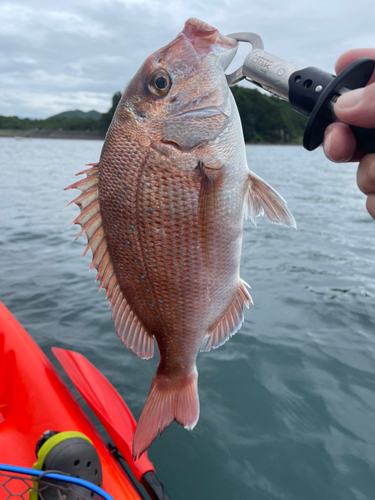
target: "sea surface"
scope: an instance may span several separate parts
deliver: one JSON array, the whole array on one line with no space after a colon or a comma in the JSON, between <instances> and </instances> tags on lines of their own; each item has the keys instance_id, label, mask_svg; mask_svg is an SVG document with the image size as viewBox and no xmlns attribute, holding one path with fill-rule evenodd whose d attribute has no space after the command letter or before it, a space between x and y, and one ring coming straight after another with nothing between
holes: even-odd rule
<instances>
[{"instance_id":1,"label":"sea surface","mask_svg":"<svg viewBox=\"0 0 375 500\"><path fill-rule=\"evenodd\" d=\"M298 231L271 224L266 218L258 218L257 228L248 220L244 226L241 277L251 285L254 304L245 314L245 322L240 331L222 347L199 355L198 362L201 415L196 427L191 433L174 423L151 446L149 455L172 500L210 499L225 500L374 500L375 493L375 223L365 211L365 199L356 186L356 166L351 164L333 164L325 158L321 149L310 153L297 146L247 146L248 166L266 180L285 197L297 221ZM74 243L79 228L68 226L80 211L74 204L63 211L77 191L62 191L88 163L98 161L102 145L100 141L0 138L0 298L58 368L49 348L55 346L79 351L98 367L119 391L137 419L142 410L158 360L143 361L122 346L114 330L104 292L99 293L94 271L88 272L91 256L81 257L86 243L84 237Z\"/></svg>"}]
</instances>

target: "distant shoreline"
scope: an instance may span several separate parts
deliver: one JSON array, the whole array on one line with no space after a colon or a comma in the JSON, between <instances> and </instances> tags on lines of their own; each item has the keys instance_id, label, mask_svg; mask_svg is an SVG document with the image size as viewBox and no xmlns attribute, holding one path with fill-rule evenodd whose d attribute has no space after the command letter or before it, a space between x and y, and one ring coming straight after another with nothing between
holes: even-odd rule
<instances>
[{"instance_id":1,"label":"distant shoreline","mask_svg":"<svg viewBox=\"0 0 375 500\"><path fill-rule=\"evenodd\" d=\"M99 140L104 141L105 137L104 133L97 131L76 131L54 130L37 130L39 129L23 130L19 129L15 130L4 129L0 129L0 137L12 137L35 138L60 139L70 139L93 140Z\"/></svg>"},{"instance_id":2,"label":"distant shoreline","mask_svg":"<svg viewBox=\"0 0 375 500\"><path fill-rule=\"evenodd\" d=\"M32 138L55 139L69 139L92 140L99 140L104 141L105 137L104 133L97 131L75 131L53 130L40 130L36 129L32 130L14 130L0 129L0 137L13 137ZM289 143L283 142L277 143L261 142L251 143L246 143L246 145L278 145L297 146L301 146L303 143Z\"/></svg>"}]
</instances>

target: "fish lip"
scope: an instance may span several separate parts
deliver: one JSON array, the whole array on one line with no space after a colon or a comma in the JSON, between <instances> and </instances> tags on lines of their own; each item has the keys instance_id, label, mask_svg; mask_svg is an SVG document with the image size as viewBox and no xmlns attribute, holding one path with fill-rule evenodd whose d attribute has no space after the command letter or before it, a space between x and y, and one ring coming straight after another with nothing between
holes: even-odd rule
<instances>
[{"instance_id":1,"label":"fish lip","mask_svg":"<svg viewBox=\"0 0 375 500\"><path fill-rule=\"evenodd\" d=\"M234 59L237 53L238 48L238 44L237 46L227 50L226 52L221 54L221 66L224 72L225 71L226 71L229 66Z\"/></svg>"},{"instance_id":2,"label":"fish lip","mask_svg":"<svg viewBox=\"0 0 375 500\"><path fill-rule=\"evenodd\" d=\"M235 57L237 53L238 49L238 41L236 46L229 47L224 50L214 50L221 45L217 42L215 42L210 45L210 49L207 53L215 54L219 57L220 63L219 63L224 72L229 66ZM191 39L188 38L183 34L186 40L190 43L196 54L199 59L202 59L202 52L193 44ZM228 37L225 37L229 40L236 41Z\"/></svg>"},{"instance_id":3,"label":"fish lip","mask_svg":"<svg viewBox=\"0 0 375 500\"><path fill-rule=\"evenodd\" d=\"M219 58L219 64L225 72L237 53L239 42L233 38L223 35L215 28L195 18L189 18L185 23L184 29L181 33L190 44L195 51L198 58L202 60L208 53L216 53Z\"/></svg>"}]
</instances>

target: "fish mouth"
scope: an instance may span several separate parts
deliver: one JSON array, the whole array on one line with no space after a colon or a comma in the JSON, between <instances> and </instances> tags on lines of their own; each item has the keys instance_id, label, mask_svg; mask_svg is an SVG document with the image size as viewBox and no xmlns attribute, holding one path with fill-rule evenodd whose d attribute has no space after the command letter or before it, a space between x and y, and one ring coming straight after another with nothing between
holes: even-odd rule
<instances>
[{"instance_id":1,"label":"fish mouth","mask_svg":"<svg viewBox=\"0 0 375 500\"><path fill-rule=\"evenodd\" d=\"M191 18L186 21L182 32L190 42L200 59L204 58L209 52L213 52L217 54L219 58L219 62L223 70L225 71L237 53L238 45L238 41L232 38L229 38L221 34L217 29L198 19L194 18Z\"/></svg>"}]
</instances>

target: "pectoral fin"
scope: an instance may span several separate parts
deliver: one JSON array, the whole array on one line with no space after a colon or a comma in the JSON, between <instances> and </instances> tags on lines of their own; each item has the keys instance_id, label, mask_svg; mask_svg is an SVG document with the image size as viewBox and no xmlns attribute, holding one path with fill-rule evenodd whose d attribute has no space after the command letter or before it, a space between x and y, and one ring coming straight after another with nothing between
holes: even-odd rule
<instances>
[{"instance_id":1,"label":"pectoral fin","mask_svg":"<svg viewBox=\"0 0 375 500\"><path fill-rule=\"evenodd\" d=\"M256 217L264 214L265 213L271 221L276 224L280 224L291 227L296 228L296 223L293 216L287 207L287 203L280 194L276 191L266 182L255 174L250 171L248 183L248 191L245 206L245 217L250 218L256 226Z\"/></svg>"},{"instance_id":2,"label":"pectoral fin","mask_svg":"<svg viewBox=\"0 0 375 500\"><path fill-rule=\"evenodd\" d=\"M217 348L224 344L225 342L239 330L242 324L244 317L242 309L244 304L248 309L250 304L253 304L252 299L247 289L249 286L246 282L240 279L240 284L238 285L237 292L233 301L224 314L210 329L205 336L200 349L201 352L207 352L211 350L211 348Z\"/></svg>"}]
</instances>

